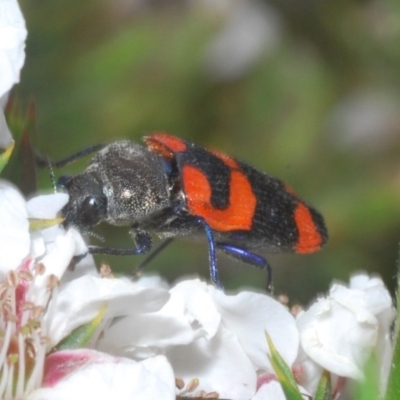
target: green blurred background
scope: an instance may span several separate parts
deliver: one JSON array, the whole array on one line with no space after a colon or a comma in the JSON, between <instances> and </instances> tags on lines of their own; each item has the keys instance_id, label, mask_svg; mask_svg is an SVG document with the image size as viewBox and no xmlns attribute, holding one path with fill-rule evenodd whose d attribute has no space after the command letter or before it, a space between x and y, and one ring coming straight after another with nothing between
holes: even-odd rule
<instances>
[{"instance_id":1,"label":"green blurred background","mask_svg":"<svg viewBox=\"0 0 400 400\"><path fill-rule=\"evenodd\" d=\"M49 1L23 0L21 6L28 26L27 55L20 83L14 93L25 101L34 98L36 106L36 146L41 153L58 160L86 146L126 138L137 140L155 130L163 130L195 142L227 152L286 182L325 216L330 233L328 247L313 255L272 255L267 258L273 266L275 293L287 293L292 301L307 302L319 292L326 291L332 280L347 280L351 273L358 270L380 273L393 291L397 266L400 226L400 2L393 0L348 0L344 1L280 0L263 1L219 0L176 1L124 0ZM183 274L198 273L208 278L207 244L176 241L149 265L148 271L158 271L172 281ZM219 256L221 281L230 289L246 286L263 287L266 273ZM107 237L107 244L128 247L133 245L125 228L97 230ZM115 271L132 271L142 258L99 257L97 262L107 261ZM88 160L84 160L55 174L75 173L83 169ZM52 190L47 171L40 173L40 190Z\"/></svg>"}]
</instances>

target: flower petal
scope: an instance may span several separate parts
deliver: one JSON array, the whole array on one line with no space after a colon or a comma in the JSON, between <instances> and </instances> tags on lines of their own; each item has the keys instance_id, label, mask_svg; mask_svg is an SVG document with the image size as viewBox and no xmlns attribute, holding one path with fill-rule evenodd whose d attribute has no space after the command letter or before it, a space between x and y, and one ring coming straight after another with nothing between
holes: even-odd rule
<instances>
[{"instance_id":1,"label":"flower petal","mask_svg":"<svg viewBox=\"0 0 400 400\"><path fill-rule=\"evenodd\" d=\"M168 346L187 344L194 340L194 331L185 314L185 305L183 299L178 296L172 295L169 300L159 312L138 314L119 319L112 324L104 333L99 341L99 350L106 351L118 355L128 355L137 358L146 357L157 354L157 351ZM149 349L153 349L150 353Z\"/></svg>"},{"instance_id":2,"label":"flower petal","mask_svg":"<svg viewBox=\"0 0 400 400\"><path fill-rule=\"evenodd\" d=\"M69 196L64 193L53 193L55 194L42 195L36 196L30 199L27 203L28 215L32 218L47 219L51 219L56 217L58 213L62 208L68 201ZM46 242L50 243L54 242L57 235L64 235L64 229L57 226L52 226L52 227L42 230L41 234Z\"/></svg>"},{"instance_id":3,"label":"flower petal","mask_svg":"<svg viewBox=\"0 0 400 400\"><path fill-rule=\"evenodd\" d=\"M168 399L175 400L175 383L172 370L165 357L159 356L140 362L122 358L116 358L91 350L75 350L56 353L48 357L46 363L48 368L44 381L45 388L37 390L28 396L28 400L56 400L85 399L94 398L99 400L117 398L121 400L129 400Z\"/></svg>"},{"instance_id":4,"label":"flower petal","mask_svg":"<svg viewBox=\"0 0 400 400\"><path fill-rule=\"evenodd\" d=\"M251 399L252 400L286 400L286 398L280 383L277 381L271 381L267 384L264 384Z\"/></svg>"},{"instance_id":5,"label":"flower petal","mask_svg":"<svg viewBox=\"0 0 400 400\"><path fill-rule=\"evenodd\" d=\"M379 313L388 309L393 309L392 299L389 292L384 285L383 281L378 277L370 277L365 273L360 273L351 277L349 287L354 290L359 290L363 291L365 306L375 315L379 314Z\"/></svg>"},{"instance_id":6,"label":"flower petal","mask_svg":"<svg viewBox=\"0 0 400 400\"><path fill-rule=\"evenodd\" d=\"M302 347L309 357L328 370L340 376L358 379L362 378L362 366L365 359L367 349L372 349L376 342L377 337L378 323L375 317L362 308L355 311L354 307L349 308L333 299L320 299L298 318L298 325L300 333ZM357 303L357 293L355 301Z\"/></svg>"},{"instance_id":7,"label":"flower petal","mask_svg":"<svg viewBox=\"0 0 400 400\"><path fill-rule=\"evenodd\" d=\"M280 383L277 381L270 381L269 383L262 386L260 388L257 392L250 400L286 400L286 397L284 393ZM300 392L305 400L311 399L312 397L303 387L299 387Z\"/></svg>"},{"instance_id":8,"label":"flower petal","mask_svg":"<svg viewBox=\"0 0 400 400\"><path fill-rule=\"evenodd\" d=\"M214 291L214 287L203 282L198 279L191 279L182 281L175 285L170 291L171 295L180 297L184 300L186 316L191 324L198 327L197 332L200 336L205 335L208 339L215 335L219 326L221 318L212 298L210 294Z\"/></svg>"},{"instance_id":9,"label":"flower petal","mask_svg":"<svg viewBox=\"0 0 400 400\"><path fill-rule=\"evenodd\" d=\"M27 217L28 216L24 199L20 193L11 185L5 181L0 180L0 267L0 271L4 274L10 270L18 267L29 252L30 246L29 225Z\"/></svg>"},{"instance_id":10,"label":"flower petal","mask_svg":"<svg viewBox=\"0 0 400 400\"><path fill-rule=\"evenodd\" d=\"M375 351L380 369L380 378L381 392L384 393L384 390L391 366L392 354L392 346L391 327L396 315L391 296L380 277L370 277L365 273L359 273L350 278L350 288L364 291L366 307L378 318L378 338Z\"/></svg>"},{"instance_id":11,"label":"flower petal","mask_svg":"<svg viewBox=\"0 0 400 400\"><path fill-rule=\"evenodd\" d=\"M298 357L292 369L296 378L297 382L301 385L311 393L315 393L317 389L319 382L323 372L323 368L307 355L300 346Z\"/></svg>"},{"instance_id":12,"label":"flower petal","mask_svg":"<svg viewBox=\"0 0 400 400\"><path fill-rule=\"evenodd\" d=\"M225 398L233 400L247 400L256 392L257 377L254 367L243 350L236 336L231 332L221 326L216 335L209 339L205 337L200 338L189 345L172 347L168 350L166 354L172 365L176 376L182 379L187 386L193 379L199 379L198 391L203 390L207 393L214 392L218 392L220 398Z\"/></svg>"},{"instance_id":13,"label":"flower petal","mask_svg":"<svg viewBox=\"0 0 400 400\"><path fill-rule=\"evenodd\" d=\"M6 93L15 83L19 82L19 74L24 62L25 56L24 47L25 49L25 40L27 36L27 32L25 26L25 22L18 4L17 0L2 0L0 3L0 72L0 96Z\"/></svg>"},{"instance_id":14,"label":"flower petal","mask_svg":"<svg viewBox=\"0 0 400 400\"><path fill-rule=\"evenodd\" d=\"M47 219L55 218L58 212L67 204L69 197L66 193L55 193L54 194L42 195L36 196L32 198L27 202L27 206L29 217Z\"/></svg>"},{"instance_id":15,"label":"flower petal","mask_svg":"<svg viewBox=\"0 0 400 400\"><path fill-rule=\"evenodd\" d=\"M219 290L214 290L213 297L218 310L222 316L222 322L225 327L236 334L244 350L257 368L268 370L273 370L268 356L269 352L264 332L267 331L271 338L276 348L287 364L291 366L295 359L297 354L299 342L299 336L295 321L293 317L285 307L271 297L264 294L244 291L234 296L227 295Z\"/></svg>"},{"instance_id":16,"label":"flower petal","mask_svg":"<svg viewBox=\"0 0 400 400\"><path fill-rule=\"evenodd\" d=\"M158 288L144 288L132 283L128 283L118 279L103 279L90 276L84 276L67 283L62 286L58 295L55 301L55 305L57 312L49 322L51 325L50 329L52 341L50 345L54 345L67 335L74 329L86 323L96 317L98 310L104 305L108 306L104 318L113 318L119 316L138 314L157 311L168 301L169 295L166 290Z\"/></svg>"}]
</instances>

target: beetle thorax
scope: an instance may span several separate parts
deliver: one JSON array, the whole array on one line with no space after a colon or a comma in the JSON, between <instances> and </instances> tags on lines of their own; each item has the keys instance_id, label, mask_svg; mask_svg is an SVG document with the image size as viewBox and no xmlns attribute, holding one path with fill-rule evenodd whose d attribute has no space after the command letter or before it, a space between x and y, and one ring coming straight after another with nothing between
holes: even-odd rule
<instances>
[{"instance_id":1,"label":"beetle thorax","mask_svg":"<svg viewBox=\"0 0 400 400\"><path fill-rule=\"evenodd\" d=\"M139 144L127 141L120 141L111 144L98 153L89 167L97 170L103 182L103 192L107 199L107 222L117 225L134 223L146 218L170 205L169 193L167 179L163 171L160 158Z\"/></svg>"}]
</instances>

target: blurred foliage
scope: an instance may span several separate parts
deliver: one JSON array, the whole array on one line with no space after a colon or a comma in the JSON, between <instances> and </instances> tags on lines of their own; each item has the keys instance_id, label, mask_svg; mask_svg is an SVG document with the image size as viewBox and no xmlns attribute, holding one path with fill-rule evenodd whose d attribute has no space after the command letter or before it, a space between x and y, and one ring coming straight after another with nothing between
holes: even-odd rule
<instances>
[{"instance_id":1,"label":"blurred foliage","mask_svg":"<svg viewBox=\"0 0 400 400\"><path fill-rule=\"evenodd\" d=\"M37 150L57 160L90 145L125 138L136 140L154 130L167 131L203 145L214 147L233 155L286 182L325 215L331 238L327 247L314 255L272 255L267 257L274 268L274 284L277 293L287 292L293 301L307 302L317 292L326 290L332 279L347 279L352 272L361 269L381 274L393 290L400 233L400 120L396 108L400 103L400 6L395 0L312 1L282 0L259 3L277 24L274 46L265 46L247 67L235 76L213 75L208 62L210 47L233 18L240 20L241 0L205 2L171 1L88 0L83 2L20 0L29 31L26 62L16 94L25 99L35 98L36 107ZM173 279L184 273L208 275L207 249L206 244L177 241L148 266ZM221 278L227 288L252 285L262 287L264 272L236 263L221 255L219 261ZM124 228L98 228L111 245L133 245ZM98 258L109 262L113 269L132 270L141 258ZM381 92L390 104L378 102L379 108L362 104L367 96L377 100ZM51 191L51 183L46 170L40 173L40 189ZM85 160L55 174L76 173L85 167ZM237 48L239 57L245 45L239 41Z\"/></svg>"},{"instance_id":2,"label":"blurred foliage","mask_svg":"<svg viewBox=\"0 0 400 400\"><path fill-rule=\"evenodd\" d=\"M8 126L13 135L14 142L10 154L10 159L2 173L2 178L12 181L21 191L24 195L28 195L33 192L37 191L37 179L34 152L32 145L34 140L35 116L34 104L31 100L26 110L23 110L21 104L17 101L13 100L9 100L5 112Z\"/></svg>"}]
</instances>

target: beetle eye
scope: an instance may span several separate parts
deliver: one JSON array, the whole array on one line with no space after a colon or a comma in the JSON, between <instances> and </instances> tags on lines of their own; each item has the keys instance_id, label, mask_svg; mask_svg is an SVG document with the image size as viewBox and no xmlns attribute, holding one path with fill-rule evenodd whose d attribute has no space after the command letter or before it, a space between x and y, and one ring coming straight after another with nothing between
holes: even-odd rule
<instances>
[{"instance_id":1,"label":"beetle eye","mask_svg":"<svg viewBox=\"0 0 400 400\"><path fill-rule=\"evenodd\" d=\"M100 222L104 213L104 203L98 197L90 196L85 198L85 199L82 203L80 210L80 219L82 224L88 227L93 226Z\"/></svg>"}]
</instances>

